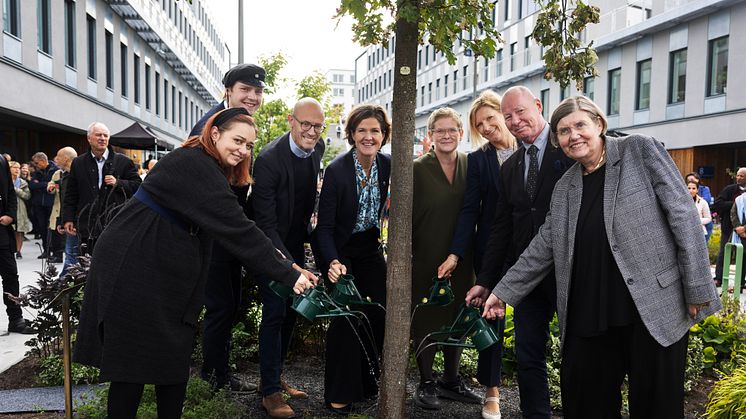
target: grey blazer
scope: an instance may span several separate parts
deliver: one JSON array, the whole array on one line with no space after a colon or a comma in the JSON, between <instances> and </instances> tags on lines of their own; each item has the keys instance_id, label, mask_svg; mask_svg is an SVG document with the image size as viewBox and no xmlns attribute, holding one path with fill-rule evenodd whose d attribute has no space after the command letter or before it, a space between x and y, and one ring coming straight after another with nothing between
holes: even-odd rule
<instances>
[{"instance_id":1,"label":"grey blazer","mask_svg":"<svg viewBox=\"0 0 746 419\"><path fill-rule=\"evenodd\" d=\"M696 316L698 321L722 308L711 277L706 245L695 206L682 181L679 171L661 143L650 137L638 135L615 138L606 137L605 145L607 159L604 189L604 222L611 250L642 320L652 337L663 346L668 346L679 340L696 321L688 316L687 304L710 303ZM575 163L555 185L547 219L529 246L493 290L494 295L514 307L539 284L547 272L554 267L557 281L557 305L561 336L565 333L576 229L581 203L583 182L580 163Z\"/></svg>"}]
</instances>

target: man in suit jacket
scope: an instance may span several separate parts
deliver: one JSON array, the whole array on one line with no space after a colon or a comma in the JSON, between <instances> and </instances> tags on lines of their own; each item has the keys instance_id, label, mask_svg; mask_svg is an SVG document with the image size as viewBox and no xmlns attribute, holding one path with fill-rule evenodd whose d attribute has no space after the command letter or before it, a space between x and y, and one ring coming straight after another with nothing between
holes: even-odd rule
<instances>
[{"instance_id":1,"label":"man in suit jacket","mask_svg":"<svg viewBox=\"0 0 746 419\"><path fill-rule=\"evenodd\" d=\"M42 152L37 152L32 157L32 163L36 169L28 182L31 193L31 203L33 210L34 218L32 221L41 235L43 252L38 258L55 258L54 252L61 249L53 249L49 240L51 237L48 230L49 224L49 218L52 211L54 200L54 195L47 193L47 187L53 175L58 169L54 162L50 162L47 155Z\"/></svg>"},{"instance_id":2,"label":"man in suit jacket","mask_svg":"<svg viewBox=\"0 0 746 419\"><path fill-rule=\"evenodd\" d=\"M17 208L18 202L11 176L9 162L4 158L0 158L0 276L2 280L3 301L5 305L9 321L8 326L8 332L27 334L34 334L33 330L23 318L20 306L9 299L6 293L15 296L19 296L19 281L16 262L14 255L16 249L15 234L13 227L17 214Z\"/></svg>"},{"instance_id":3,"label":"man in suit jacket","mask_svg":"<svg viewBox=\"0 0 746 419\"><path fill-rule=\"evenodd\" d=\"M722 278L724 258L724 245L730 241L733 231L733 226L731 221L730 214L734 202L737 197L746 192L746 167L738 169L736 175L736 183L726 186L717 197L712 207L712 211L717 212L721 219L721 234L720 249L716 266L716 271L715 282L719 285Z\"/></svg>"},{"instance_id":4,"label":"man in suit jacket","mask_svg":"<svg viewBox=\"0 0 746 419\"><path fill-rule=\"evenodd\" d=\"M502 110L508 129L523 145L503 163L500 173L500 189L495 216L481 268L475 285L467 295L467 302L484 303L492 289L504 273L518 258L544 222L549 206L551 195L555 184L573 162L565 156L561 149L552 145L549 138L549 125L542 115L542 104L529 89L519 86L508 89L503 95ZM556 293L554 273L550 272L538 287L516 307L514 312L518 377L522 413L524 417L547 418L551 416L545 354L549 333L548 327L556 308Z\"/></svg>"},{"instance_id":5,"label":"man in suit jacket","mask_svg":"<svg viewBox=\"0 0 746 419\"><path fill-rule=\"evenodd\" d=\"M278 138L262 149L256 160L254 171L255 182L252 197L255 220L260 229L271 239L276 248L303 268L305 260L304 244L309 241L310 220L316 199L317 179L320 168L320 161L325 149L321 136L324 129L324 113L319 102L311 98L303 98L297 102L288 118L291 128L290 132ZM295 314L290 308L290 301L281 299L268 287L269 281L267 277L257 277L263 307L259 335L259 351L262 399L262 404L272 417L291 417L295 414L279 393L284 390L292 397L307 397L305 393L289 386L281 380L282 367L295 323Z\"/></svg>"},{"instance_id":6,"label":"man in suit jacket","mask_svg":"<svg viewBox=\"0 0 746 419\"><path fill-rule=\"evenodd\" d=\"M213 107L197 122L190 132L190 136L200 135L208 119L218 112L225 109L237 107L243 107L248 111L250 115L253 115L262 103L264 84L266 73L262 67L254 64L240 64L227 71L222 81L225 87L224 100Z\"/></svg>"},{"instance_id":7,"label":"man in suit jacket","mask_svg":"<svg viewBox=\"0 0 746 419\"><path fill-rule=\"evenodd\" d=\"M246 392L256 390L256 385L244 381L232 374L229 364L232 329L241 305L242 283L242 275L241 262L218 242L213 245L205 292L205 315L203 325L203 363L201 373L202 378L212 383L216 388L227 387L234 391ZM226 109L242 107L252 116L262 102L265 74L264 68L251 64L240 64L230 69L223 78L225 100L214 107L202 117L192 129L190 136L201 135L204 125L216 113ZM253 218L249 201L249 187L232 187L239 203L248 217Z\"/></svg>"},{"instance_id":8,"label":"man in suit jacket","mask_svg":"<svg viewBox=\"0 0 746 419\"><path fill-rule=\"evenodd\" d=\"M94 243L108 221L114 214L117 206L122 204L137 191L141 182L134 162L124 155L114 152L109 145L109 130L103 123L95 122L88 127L87 139L91 150L75 158L72 163L62 206L62 221L67 235L77 235L81 245L85 244L86 248L80 252L92 254Z\"/></svg>"}]
</instances>

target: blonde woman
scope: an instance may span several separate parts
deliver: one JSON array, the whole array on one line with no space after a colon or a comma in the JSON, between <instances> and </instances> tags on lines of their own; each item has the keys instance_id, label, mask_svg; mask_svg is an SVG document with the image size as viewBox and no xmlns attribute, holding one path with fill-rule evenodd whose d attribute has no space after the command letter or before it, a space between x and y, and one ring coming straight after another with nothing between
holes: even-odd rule
<instances>
[{"instance_id":1,"label":"blonde woman","mask_svg":"<svg viewBox=\"0 0 746 419\"><path fill-rule=\"evenodd\" d=\"M498 188L500 168L502 164L517 148L515 137L508 130L501 112L501 97L492 90L486 90L472 104L469 114L470 134L474 144L478 144L478 148L467 156L467 168L466 191L448 256L438 269L438 277L449 277L468 250L473 250L473 266L475 274L479 274L482 260L489 237L490 230L494 220L499 192ZM483 419L500 419L499 392L501 369L502 341L479 353L477 376L478 381L487 388L486 397L482 412ZM493 326L501 337L504 326L504 319L493 322Z\"/></svg>"},{"instance_id":2,"label":"blonde woman","mask_svg":"<svg viewBox=\"0 0 746 419\"><path fill-rule=\"evenodd\" d=\"M27 213L25 202L29 200L31 196L27 181L20 177L21 169L21 164L12 160L9 164L10 166L11 178L15 189L18 205L16 221L14 225L16 237L16 259L22 259L21 249L23 244L24 234L29 233L32 229L32 225Z\"/></svg>"}]
</instances>

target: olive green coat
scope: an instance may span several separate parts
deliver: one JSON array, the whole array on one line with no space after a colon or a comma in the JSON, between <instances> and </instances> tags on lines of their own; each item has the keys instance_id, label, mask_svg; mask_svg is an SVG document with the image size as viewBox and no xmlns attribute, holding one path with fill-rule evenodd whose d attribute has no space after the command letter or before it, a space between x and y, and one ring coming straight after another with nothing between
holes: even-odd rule
<instances>
[{"instance_id":1,"label":"olive green coat","mask_svg":"<svg viewBox=\"0 0 746 419\"><path fill-rule=\"evenodd\" d=\"M449 256L449 249L456 227L466 188L467 158L466 154L458 152L457 163L452 185L448 181L433 150L416 160L414 164L412 246L413 271L412 276L412 309L426 297L439 266ZM412 325L412 335L416 346L426 334L451 324L455 318L460 305L464 300L466 293L475 282L472 260L472 249L468 249L450 278L456 300L446 306L423 306L417 309Z\"/></svg>"}]
</instances>

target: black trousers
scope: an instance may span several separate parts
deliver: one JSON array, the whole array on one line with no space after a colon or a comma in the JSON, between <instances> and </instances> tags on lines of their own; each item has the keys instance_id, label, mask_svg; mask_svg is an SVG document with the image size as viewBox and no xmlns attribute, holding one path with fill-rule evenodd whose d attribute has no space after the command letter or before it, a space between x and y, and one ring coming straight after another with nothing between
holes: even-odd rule
<instances>
[{"instance_id":1,"label":"black trousers","mask_svg":"<svg viewBox=\"0 0 746 419\"><path fill-rule=\"evenodd\" d=\"M347 317L333 318L327 331L325 358L325 398L326 402L349 403L361 401L378 393L377 379L380 375L379 358L382 351L385 326L385 312L376 306L351 306L352 309L364 312L370 324ZM363 298L368 297L373 301L385 306L386 290L386 264L382 253L379 249L379 230L374 228L360 233L353 234L341 253L340 260L347 268L347 273L355 277L355 285Z\"/></svg>"},{"instance_id":2,"label":"black trousers","mask_svg":"<svg viewBox=\"0 0 746 419\"><path fill-rule=\"evenodd\" d=\"M505 319L497 319L493 321L488 321L495 331L498 338L497 343L479 352L476 377L479 383L487 387L491 387L500 386L501 382L502 352L503 354L503 336L505 325Z\"/></svg>"},{"instance_id":3,"label":"black trousers","mask_svg":"<svg viewBox=\"0 0 746 419\"><path fill-rule=\"evenodd\" d=\"M109 389L107 405L107 415L109 419L129 419L136 418L138 409L144 388L144 384L134 383L112 382ZM171 385L156 385L155 389L157 405L157 417L160 419L179 419L182 413L187 384L187 382Z\"/></svg>"},{"instance_id":4,"label":"black trousers","mask_svg":"<svg viewBox=\"0 0 746 419\"><path fill-rule=\"evenodd\" d=\"M524 418L550 418L551 414L546 363L546 349L549 336L549 324L556 310L556 288L554 274L552 273L514 309L516 352L518 365L517 372L517 379L519 386L521 412Z\"/></svg>"},{"instance_id":5,"label":"black trousers","mask_svg":"<svg viewBox=\"0 0 746 419\"><path fill-rule=\"evenodd\" d=\"M39 228L37 230L40 235L41 234L43 251L47 253L50 252L49 245L50 245L49 241L50 237L48 237L49 219L51 214L52 208L39 205L35 205L34 208L34 212L38 226L34 226Z\"/></svg>"},{"instance_id":6,"label":"black trousers","mask_svg":"<svg viewBox=\"0 0 746 419\"><path fill-rule=\"evenodd\" d=\"M19 296L19 280L16 262L14 255L15 250L6 246L0 248L0 277L2 277L2 282L3 300L9 320L15 320L22 317L22 313L21 308L7 297L4 293L9 293L15 296ZM6 234L5 230L0 228L0 234Z\"/></svg>"},{"instance_id":7,"label":"black trousers","mask_svg":"<svg viewBox=\"0 0 746 419\"><path fill-rule=\"evenodd\" d=\"M203 362L201 375L204 380L213 382L217 387L222 387L229 383L230 374L229 359L231 344L232 329L241 303L241 263L231 254L220 245L215 242L209 268L205 291L205 311L203 337Z\"/></svg>"},{"instance_id":8,"label":"black trousers","mask_svg":"<svg viewBox=\"0 0 746 419\"><path fill-rule=\"evenodd\" d=\"M668 347L664 347L654 340L641 322L629 326L612 328L603 335L594 337L578 337L569 335L565 337L561 370L561 391L564 417L568 419L581 418L621 418L621 387L626 374L629 380L629 410L631 418L684 418L684 379L688 338L688 333L677 342Z\"/></svg>"}]
</instances>

